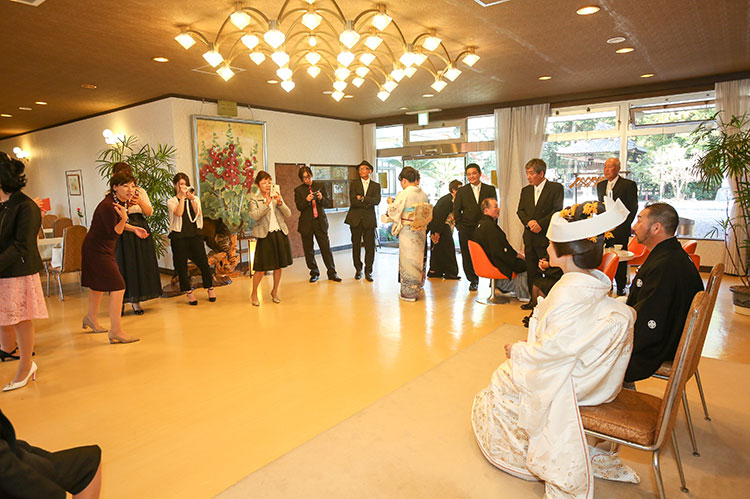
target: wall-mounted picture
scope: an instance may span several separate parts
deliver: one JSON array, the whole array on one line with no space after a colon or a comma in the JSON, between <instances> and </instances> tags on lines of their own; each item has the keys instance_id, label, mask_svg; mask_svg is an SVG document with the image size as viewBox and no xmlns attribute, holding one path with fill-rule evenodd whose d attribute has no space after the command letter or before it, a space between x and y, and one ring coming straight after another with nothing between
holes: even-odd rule
<instances>
[{"instance_id":1,"label":"wall-mounted picture","mask_svg":"<svg viewBox=\"0 0 750 499\"><path fill-rule=\"evenodd\" d=\"M68 192L68 195L73 196L82 196L81 185L81 176L80 171L66 171L66 176Z\"/></svg>"},{"instance_id":2,"label":"wall-mounted picture","mask_svg":"<svg viewBox=\"0 0 750 499\"><path fill-rule=\"evenodd\" d=\"M221 219L231 232L235 233L251 228L252 222L249 213L249 197L258 189L253 183L257 171L266 169L266 155L265 122L193 115L193 133L195 172L195 179L200 197L204 216L214 219Z\"/></svg>"}]
</instances>

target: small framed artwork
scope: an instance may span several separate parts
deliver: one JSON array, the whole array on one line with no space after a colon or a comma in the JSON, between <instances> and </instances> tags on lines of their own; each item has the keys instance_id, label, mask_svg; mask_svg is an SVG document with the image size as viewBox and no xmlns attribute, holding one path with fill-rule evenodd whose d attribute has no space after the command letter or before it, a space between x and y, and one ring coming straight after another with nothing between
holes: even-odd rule
<instances>
[{"instance_id":1,"label":"small framed artwork","mask_svg":"<svg viewBox=\"0 0 750 499\"><path fill-rule=\"evenodd\" d=\"M80 172L75 172L67 171L66 175L68 194L70 196L82 196L81 183L81 176Z\"/></svg>"}]
</instances>

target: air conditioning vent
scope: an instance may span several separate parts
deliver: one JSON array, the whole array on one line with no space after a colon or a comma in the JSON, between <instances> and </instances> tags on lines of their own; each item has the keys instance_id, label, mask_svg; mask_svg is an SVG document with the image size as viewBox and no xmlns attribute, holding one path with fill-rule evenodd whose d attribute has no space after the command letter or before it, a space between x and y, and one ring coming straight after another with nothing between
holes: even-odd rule
<instances>
[{"instance_id":1,"label":"air conditioning vent","mask_svg":"<svg viewBox=\"0 0 750 499\"><path fill-rule=\"evenodd\" d=\"M10 1L30 6L36 7L40 5L46 1L44 0L10 0Z\"/></svg>"},{"instance_id":2,"label":"air conditioning vent","mask_svg":"<svg viewBox=\"0 0 750 499\"><path fill-rule=\"evenodd\" d=\"M474 0L475 2L483 7L488 7L507 2L508 0Z\"/></svg>"}]
</instances>

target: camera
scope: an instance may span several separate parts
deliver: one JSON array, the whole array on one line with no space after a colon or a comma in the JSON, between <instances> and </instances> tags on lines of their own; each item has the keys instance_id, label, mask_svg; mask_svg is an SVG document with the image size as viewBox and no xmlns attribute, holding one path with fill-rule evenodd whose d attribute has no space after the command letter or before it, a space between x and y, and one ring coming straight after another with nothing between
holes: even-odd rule
<instances>
[{"instance_id":1,"label":"camera","mask_svg":"<svg viewBox=\"0 0 750 499\"><path fill-rule=\"evenodd\" d=\"M195 192L195 188L191 186L188 186L187 188L187 192L191 194L194 194Z\"/></svg>"}]
</instances>

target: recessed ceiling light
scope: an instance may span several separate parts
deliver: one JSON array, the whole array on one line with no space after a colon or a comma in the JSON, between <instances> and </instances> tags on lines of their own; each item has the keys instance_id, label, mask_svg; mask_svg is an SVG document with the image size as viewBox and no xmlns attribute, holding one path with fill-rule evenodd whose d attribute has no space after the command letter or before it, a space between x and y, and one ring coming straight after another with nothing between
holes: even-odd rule
<instances>
[{"instance_id":1,"label":"recessed ceiling light","mask_svg":"<svg viewBox=\"0 0 750 499\"><path fill-rule=\"evenodd\" d=\"M642 78L649 78L654 76L654 74L652 73L646 73L639 76Z\"/></svg>"},{"instance_id":2,"label":"recessed ceiling light","mask_svg":"<svg viewBox=\"0 0 750 499\"><path fill-rule=\"evenodd\" d=\"M334 92L330 90L327 90L322 92L325 95L330 95Z\"/></svg>"},{"instance_id":3,"label":"recessed ceiling light","mask_svg":"<svg viewBox=\"0 0 750 499\"><path fill-rule=\"evenodd\" d=\"M428 93L424 94L423 93L422 97L427 98L435 97L434 96L434 94Z\"/></svg>"},{"instance_id":4,"label":"recessed ceiling light","mask_svg":"<svg viewBox=\"0 0 750 499\"><path fill-rule=\"evenodd\" d=\"M404 106L402 107L400 107L399 110L406 110L409 108Z\"/></svg>"},{"instance_id":5,"label":"recessed ceiling light","mask_svg":"<svg viewBox=\"0 0 750 499\"><path fill-rule=\"evenodd\" d=\"M47 105L47 102L43 101L36 101L35 104L40 105Z\"/></svg>"},{"instance_id":6,"label":"recessed ceiling light","mask_svg":"<svg viewBox=\"0 0 750 499\"><path fill-rule=\"evenodd\" d=\"M582 16L586 15L590 15L596 13L600 10L600 7L593 5L589 6L587 6L580 8L576 11L577 14Z\"/></svg>"},{"instance_id":7,"label":"recessed ceiling light","mask_svg":"<svg viewBox=\"0 0 750 499\"><path fill-rule=\"evenodd\" d=\"M344 96L345 99L349 99L353 98L353 95L348 95L350 94Z\"/></svg>"},{"instance_id":8,"label":"recessed ceiling light","mask_svg":"<svg viewBox=\"0 0 750 499\"><path fill-rule=\"evenodd\" d=\"M0 113L0 117L5 118L10 118L13 116L10 114L2 113L1 115Z\"/></svg>"},{"instance_id":9,"label":"recessed ceiling light","mask_svg":"<svg viewBox=\"0 0 750 499\"><path fill-rule=\"evenodd\" d=\"M23 107L19 107L19 110L27 111L31 111L33 109L29 107L25 107L21 106Z\"/></svg>"},{"instance_id":10,"label":"recessed ceiling light","mask_svg":"<svg viewBox=\"0 0 750 499\"><path fill-rule=\"evenodd\" d=\"M624 42L626 39L627 38L620 36L616 36L618 37L613 37L607 40L606 42L609 44L616 44Z\"/></svg>"},{"instance_id":11,"label":"recessed ceiling light","mask_svg":"<svg viewBox=\"0 0 750 499\"><path fill-rule=\"evenodd\" d=\"M280 81L273 79L267 80L267 83L270 84L278 84L279 82Z\"/></svg>"},{"instance_id":12,"label":"recessed ceiling light","mask_svg":"<svg viewBox=\"0 0 750 499\"><path fill-rule=\"evenodd\" d=\"M85 89L96 89L97 87L96 85L92 84L82 84L81 87Z\"/></svg>"},{"instance_id":13,"label":"recessed ceiling light","mask_svg":"<svg viewBox=\"0 0 750 499\"><path fill-rule=\"evenodd\" d=\"M159 57L153 57L152 59L154 62L163 63L169 62L169 59L165 57L157 56Z\"/></svg>"},{"instance_id":14,"label":"recessed ceiling light","mask_svg":"<svg viewBox=\"0 0 750 499\"><path fill-rule=\"evenodd\" d=\"M538 77L538 79L543 81L548 80L550 80L552 77L548 75L546 75Z\"/></svg>"},{"instance_id":15,"label":"recessed ceiling light","mask_svg":"<svg viewBox=\"0 0 750 499\"><path fill-rule=\"evenodd\" d=\"M623 48L616 50L616 53L620 54L629 53L635 50L633 47L623 47Z\"/></svg>"}]
</instances>

